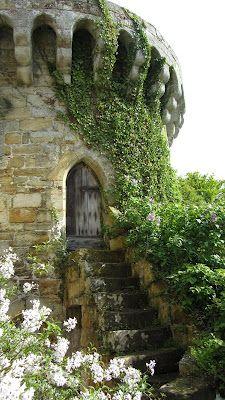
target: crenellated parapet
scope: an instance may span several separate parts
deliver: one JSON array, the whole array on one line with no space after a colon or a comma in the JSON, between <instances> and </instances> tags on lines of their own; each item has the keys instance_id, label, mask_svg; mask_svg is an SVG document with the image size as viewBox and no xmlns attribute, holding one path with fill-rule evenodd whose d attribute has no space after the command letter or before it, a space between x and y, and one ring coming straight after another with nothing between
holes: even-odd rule
<instances>
[{"instance_id":1,"label":"crenellated parapet","mask_svg":"<svg viewBox=\"0 0 225 400\"><path fill-rule=\"evenodd\" d=\"M76 56L73 45L77 32L84 30L89 33L93 42L93 69L95 81L98 81L98 73L102 66L102 57L105 45L100 34L98 21L102 18L101 11L97 5L97 2L84 0L63 0L53 1L47 0L43 1L39 0L0 0L0 85L27 86L51 86L52 82L46 66L40 56L42 51L47 56L47 61L54 65L62 74L66 83L71 83L71 68ZM150 96L157 92L161 100L162 117L167 129L168 139L170 144L177 135L183 122L184 106L184 99L181 76L178 61L172 50L159 33L151 24L146 24L146 32L149 42L153 49L153 54L157 54L157 58L166 60L161 70L154 82L152 82L151 69L155 57L152 57L146 84ZM145 57L141 50L136 48L136 39L133 25L127 13L120 7L109 2L110 10L118 29L118 44L127 51L131 48L136 49L127 79L132 83L138 80L141 68L145 62Z\"/></svg>"}]
</instances>

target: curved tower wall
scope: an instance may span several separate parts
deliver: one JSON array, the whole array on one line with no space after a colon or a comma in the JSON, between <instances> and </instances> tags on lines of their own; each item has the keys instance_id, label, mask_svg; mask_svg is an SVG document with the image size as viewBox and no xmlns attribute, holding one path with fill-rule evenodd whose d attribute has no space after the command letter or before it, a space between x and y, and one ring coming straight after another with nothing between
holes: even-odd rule
<instances>
[{"instance_id":1,"label":"curved tower wall","mask_svg":"<svg viewBox=\"0 0 225 400\"><path fill-rule=\"evenodd\" d=\"M97 21L101 18L101 11L93 1L81 0L77 1L63 0L54 1L26 0L0 0L0 245L3 249L9 246L22 250L35 243L39 243L48 239L52 224L51 209L56 207L61 217L65 219L66 190L65 186L67 174L73 166L81 161L85 162L96 174L102 187L107 190L113 178L112 166L103 156L85 146L77 133L73 132L62 122L57 117L58 112L65 112L64 105L57 100L54 92L52 79L40 53L40 49L62 74L65 82L70 83L71 77L73 33L80 28L87 30L95 40L93 68L96 80L101 63L103 45L99 34ZM176 137L183 122L184 100L180 69L175 55L170 47L155 28L150 24L146 24L146 32L150 43L158 55L166 60L158 80L150 89L152 92L159 91L162 99L166 90L167 96L162 109L162 118L166 127L169 144ZM135 36L132 23L123 9L110 3L110 10L119 27L119 34L126 47L128 42L135 45ZM131 82L138 79L140 68L145 60L143 54L138 49L129 76Z\"/></svg>"}]
</instances>

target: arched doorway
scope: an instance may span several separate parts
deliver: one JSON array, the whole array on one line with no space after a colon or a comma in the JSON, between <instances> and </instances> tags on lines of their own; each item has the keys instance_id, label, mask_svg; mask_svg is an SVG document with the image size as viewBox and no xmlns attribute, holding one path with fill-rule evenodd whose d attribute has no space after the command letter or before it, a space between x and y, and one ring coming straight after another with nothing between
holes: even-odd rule
<instances>
[{"instance_id":1,"label":"arched doorway","mask_svg":"<svg viewBox=\"0 0 225 400\"><path fill-rule=\"evenodd\" d=\"M66 190L67 194L66 199L66 224L67 238L69 243L69 247L71 250L79 247L102 247L103 244L101 232L102 207L100 187L98 180L94 173L85 163L81 162L73 167L68 174L66 182Z\"/></svg>"}]
</instances>

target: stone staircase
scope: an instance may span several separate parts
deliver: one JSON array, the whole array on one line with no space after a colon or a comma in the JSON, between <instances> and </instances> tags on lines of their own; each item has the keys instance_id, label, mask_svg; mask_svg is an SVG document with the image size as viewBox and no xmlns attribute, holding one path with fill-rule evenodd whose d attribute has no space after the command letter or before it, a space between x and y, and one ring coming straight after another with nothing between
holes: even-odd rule
<instances>
[{"instance_id":1,"label":"stone staircase","mask_svg":"<svg viewBox=\"0 0 225 400\"><path fill-rule=\"evenodd\" d=\"M178 364L183 354L183 349L178 347L173 343L171 331L168 326L161 326L157 318L157 311L149 304L147 296L140 286L139 279L132 277L131 266L125 263L123 252L99 251L95 250L93 259L89 258L88 262L89 274L89 289L92 294L97 311L97 324L99 332L99 342L103 344L103 351L107 352L110 356L118 356L124 358L127 365L131 365L138 368L146 373L146 363L152 360L156 361L155 375L149 379L156 387L168 382L177 377L178 373Z\"/></svg>"},{"instance_id":2,"label":"stone staircase","mask_svg":"<svg viewBox=\"0 0 225 400\"><path fill-rule=\"evenodd\" d=\"M173 342L170 326L162 326L159 321L156 310L149 303L149 298L140 285L139 279L132 276L132 270L130 265L126 263L124 253L119 251L83 249L71 252L66 280L68 305L73 308L80 304L82 309L82 314L85 321L85 325L88 329L81 342L83 346L89 344L91 339L108 358L119 356L124 358L126 365L131 365L139 369L143 372L147 372L146 365L150 360L156 360L155 376L149 376L149 381L155 388L158 393L162 394L164 399L171 400L215 400L215 391L211 388L210 383L189 374L179 374L179 363L185 351ZM81 329L85 334L85 329Z\"/></svg>"}]
</instances>

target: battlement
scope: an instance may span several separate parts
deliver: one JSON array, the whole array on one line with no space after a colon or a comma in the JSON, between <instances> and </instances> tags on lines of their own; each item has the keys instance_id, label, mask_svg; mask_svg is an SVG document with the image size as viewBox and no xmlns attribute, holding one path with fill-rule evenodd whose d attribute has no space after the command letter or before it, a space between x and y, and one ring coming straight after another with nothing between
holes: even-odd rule
<instances>
[{"instance_id":1,"label":"battlement","mask_svg":"<svg viewBox=\"0 0 225 400\"><path fill-rule=\"evenodd\" d=\"M48 72L48 68L44 65L41 53L47 55L47 60L57 68L62 74L66 83L71 83L71 64L76 61L73 44L77 34L82 30L87 32L92 41L93 67L94 77L97 82L99 67L101 69L104 44L100 36L98 22L101 17L101 11L94 1L84 0L70 1L72 0L44 1L26 0L20 1L0 0L0 87L11 85L15 87L20 86L51 86L52 82ZM146 23L146 33L153 50L152 63L154 63L154 55L165 59L166 61L156 82L151 82L147 85L151 93L158 92L162 99L162 118L167 129L168 139L170 144L178 134L183 122L183 116L185 109L181 76L178 61L172 50L152 24ZM122 52L131 47L135 47L135 35L132 22L124 9L109 2L111 12L118 28L118 42ZM127 78L132 82L138 80L140 69L145 61L144 54L138 49ZM150 73L147 79L151 80Z\"/></svg>"}]
</instances>

